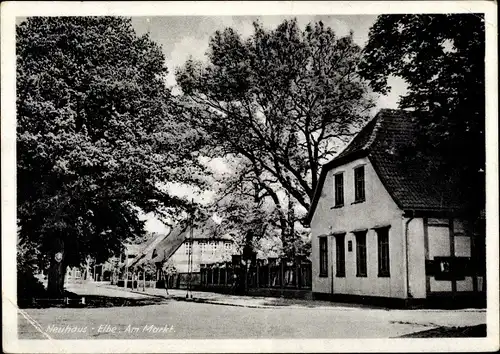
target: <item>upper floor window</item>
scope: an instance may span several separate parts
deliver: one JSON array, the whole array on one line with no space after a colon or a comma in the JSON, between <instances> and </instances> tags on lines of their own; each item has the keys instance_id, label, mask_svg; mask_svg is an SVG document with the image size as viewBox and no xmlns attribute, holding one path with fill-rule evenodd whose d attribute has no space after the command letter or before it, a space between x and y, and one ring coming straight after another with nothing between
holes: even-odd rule
<instances>
[{"instance_id":1,"label":"upper floor window","mask_svg":"<svg viewBox=\"0 0 500 354\"><path fill-rule=\"evenodd\" d=\"M355 189L355 202L361 202L365 200L365 175L364 166L361 166L354 169Z\"/></svg>"},{"instance_id":2,"label":"upper floor window","mask_svg":"<svg viewBox=\"0 0 500 354\"><path fill-rule=\"evenodd\" d=\"M185 242L185 254L189 254L191 252L192 248L192 243L188 241L189 242Z\"/></svg>"},{"instance_id":3,"label":"upper floor window","mask_svg":"<svg viewBox=\"0 0 500 354\"><path fill-rule=\"evenodd\" d=\"M344 196L343 173L339 173L341 174L336 174L334 177L335 206L342 206L344 203Z\"/></svg>"},{"instance_id":4,"label":"upper floor window","mask_svg":"<svg viewBox=\"0 0 500 354\"><path fill-rule=\"evenodd\" d=\"M319 259L320 263L319 276L324 277L328 276L328 254L327 237L319 237Z\"/></svg>"},{"instance_id":5,"label":"upper floor window","mask_svg":"<svg viewBox=\"0 0 500 354\"><path fill-rule=\"evenodd\" d=\"M231 250L232 246L231 248L231 243L229 242L225 242L224 244L225 250Z\"/></svg>"},{"instance_id":6,"label":"upper floor window","mask_svg":"<svg viewBox=\"0 0 500 354\"><path fill-rule=\"evenodd\" d=\"M199 246L200 244L201 253L205 253L206 251L206 242L204 241L200 241Z\"/></svg>"}]
</instances>

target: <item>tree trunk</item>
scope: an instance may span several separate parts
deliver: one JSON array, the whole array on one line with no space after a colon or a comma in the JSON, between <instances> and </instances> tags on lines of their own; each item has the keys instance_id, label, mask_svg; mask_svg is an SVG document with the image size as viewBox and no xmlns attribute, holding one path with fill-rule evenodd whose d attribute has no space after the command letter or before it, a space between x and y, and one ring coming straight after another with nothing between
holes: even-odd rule
<instances>
[{"instance_id":1,"label":"tree trunk","mask_svg":"<svg viewBox=\"0 0 500 354\"><path fill-rule=\"evenodd\" d=\"M61 298L64 294L64 282L66 271L66 266L67 264L64 249L64 242L58 238L54 243L52 251L50 255L50 264L48 274L48 279L47 292L49 297L56 298ZM55 259L58 253L61 253L62 257L59 261Z\"/></svg>"}]
</instances>

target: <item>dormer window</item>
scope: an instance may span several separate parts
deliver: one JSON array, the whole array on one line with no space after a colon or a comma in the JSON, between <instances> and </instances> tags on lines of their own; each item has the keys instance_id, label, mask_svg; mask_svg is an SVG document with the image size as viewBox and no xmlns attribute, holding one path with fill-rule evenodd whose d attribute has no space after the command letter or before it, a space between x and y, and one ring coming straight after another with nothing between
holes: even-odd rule
<instances>
[{"instance_id":1,"label":"dormer window","mask_svg":"<svg viewBox=\"0 0 500 354\"><path fill-rule=\"evenodd\" d=\"M335 201L335 205L336 207L343 206L344 204L344 190L343 173L339 173L334 176L334 185Z\"/></svg>"},{"instance_id":2,"label":"dormer window","mask_svg":"<svg viewBox=\"0 0 500 354\"><path fill-rule=\"evenodd\" d=\"M355 193L355 202L361 202L365 201L365 183L364 166L361 166L354 169L354 173Z\"/></svg>"}]
</instances>

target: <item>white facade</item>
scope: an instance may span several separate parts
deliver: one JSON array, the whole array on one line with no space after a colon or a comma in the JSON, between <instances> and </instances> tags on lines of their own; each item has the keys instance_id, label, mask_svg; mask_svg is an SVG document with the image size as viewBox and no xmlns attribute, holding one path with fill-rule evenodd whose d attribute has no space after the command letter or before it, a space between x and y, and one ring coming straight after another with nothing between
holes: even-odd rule
<instances>
[{"instance_id":1,"label":"white facade","mask_svg":"<svg viewBox=\"0 0 500 354\"><path fill-rule=\"evenodd\" d=\"M192 256L193 272L200 272L200 264L207 264L221 262L231 261L231 255L234 253L235 247L233 240L224 240L196 239L192 241ZM189 253L188 242L184 242L170 258L171 261L175 266L179 273L188 273L188 259Z\"/></svg>"},{"instance_id":2,"label":"white facade","mask_svg":"<svg viewBox=\"0 0 500 354\"><path fill-rule=\"evenodd\" d=\"M382 183L368 158L360 158L334 168L327 172L319 200L311 220L312 248L312 289L314 293L371 296L406 299L411 298L422 299L433 293L482 291L483 277L466 276L464 280L436 280L434 276L426 274L426 260L433 260L437 257L447 256L472 257L472 236L460 220L453 220L451 227L448 219L436 219L420 217L406 218L403 212L394 201ZM388 227L389 261L389 275L379 276L379 253L377 229ZM356 265L356 240L354 232L366 230L366 276L358 276ZM336 234L345 234L345 276L336 276ZM364 165L365 201L355 202L354 169ZM335 206L335 197L334 176L343 172L344 202L342 206ZM327 237L327 274L320 274L320 237Z\"/></svg>"},{"instance_id":3,"label":"white facade","mask_svg":"<svg viewBox=\"0 0 500 354\"><path fill-rule=\"evenodd\" d=\"M395 297L405 297L405 278L400 276L378 277L378 268L377 239L374 227L389 226L390 275L400 274L404 268L404 257L405 253L404 244L401 239L403 235L403 225L402 212L388 194L367 158L362 158L330 170L327 175L323 186L323 190L311 222L313 270L313 281L312 288L313 292L341 294L364 295ZM356 277L356 240L352 231L366 229L367 271L367 277ZM345 277L335 277L336 253L335 240L333 235L339 233L345 233ZM364 165L365 179L365 202L354 203L354 168ZM319 249L318 236L328 236L328 277L319 277ZM334 194L334 175L344 173L344 207L335 207ZM348 249L349 241L352 245L352 251Z\"/></svg>"}]
</instances>

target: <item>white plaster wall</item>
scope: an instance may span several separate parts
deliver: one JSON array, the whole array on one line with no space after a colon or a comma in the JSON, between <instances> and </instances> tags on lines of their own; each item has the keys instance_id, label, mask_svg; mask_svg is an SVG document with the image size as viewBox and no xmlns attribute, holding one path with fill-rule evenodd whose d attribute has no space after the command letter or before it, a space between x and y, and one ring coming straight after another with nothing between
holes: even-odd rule
<instances>
[{"instance_id":1,"label":"white plaster wall","mask_svg":"<svg viewBox=\"0 0 500 354\"><path fill-rule=\"evenodd\" d=\"M450 256L450 238L448 226L429 226L429 258L432 259L438 256ZM463 220L455 219L453 222L453 227L454 235L453 239L455 252L453 256L462 257L471 257L471 241ZM435 291L437 292L452 291L452 281L442 280L437 281L431 276L430 289L433 293ZM456 281L456 289L458 292L463 291L473 291L473 281L472 277L466 277L465 279ZM446 223L448 220L430 219L430 222L439 222Z\"/></svg>"},{"instance_id":2,"label":"white plaster wall","mask_svg":"<svg viewBox=\"0 0 500 354\"><path fill-rule=\"evenodd\" d=\"M405 297L404 231L402 227L402 213L383 186L368 158L362 158L333 169L328 172L315 213L311 221L312 249L313 292L331 293L333 280L333 292L339 294L351 294L396 297ZM329 273L327 278L319 278L319 251L318 236L331 235L340 232L345 232L346 264L346 278L335 278L335 244L332 236L329 237L328 248ZM370 228L390 225L389 236L390 262L390 278L378 277L377 241L376 232ZM356 278L356 243L352 230L367 228L367 278ZM365 202L353 204L354 200L354 169L363 163L365 167ZM344 206L340 208L334 208L334 174L344 171ZM348 252L348 241L352 241L353 247L352 252Z\"/></svg>"},{"instance_id":3,"label":"white plaster wall","mask_svg":"<svg viewBox=\"0 0 500 354\"><path fill-rule=\"evenodd\" d=\"M470 237L468 236L454 236L455 256L462 257L471 257L471 246Z\"/></svg>"},{"instance_id":4,"label":"white plaster wall","mask_svg":"<svg viewBox=\"0 0 500 354\"><path fill-rule=\"evenodd\" d=\"M471 241L470 237L463 228L457 229L456 225L460 223L455 222L455 227L454 231L464 235L464 236L459 235L455 235L454 238L455 252L455 256L462 257L471 257ZM456 282L456 288L458 292L463 291L474 291L473 284L473 277L465 277L465 280L460 280Z\"/></svg>"},{"instance_id":5,"label":"white plaster wall","mask_svg":"<svg viewBox=\"0 0 500 354\"><path fill-rule=\"evenodd\" d=\"M486 287L484 283L484 278L483 276L479 276L477 277L478 285L478 291L486 291L485 287Z\"/></svg>"},{"instance_id":6,"label":"white plaster wall","mask_svg":"<svg viewBox=\"0 0 500 354\"><path fill-rule=\"evenodd\" d=\"M450 241L449 226L433 226L429 225L428 229L429 247L429 259L433 259L439 256L450 256ZM435 280L435 276L430 276L430 292L441 292L452 291L452 282L448 280ZM429 223L436 222L440 221L436 219L429 219ZM444 222L448 222L445 219Z\"/></svg>"},{"instance_id":7,"label":"white plaster wall","mask_svg":"<svg viewBox=\"0 0 500 354\"><path fill-rule=\"evenodd\" d=\"M423 218L405 218L403 221L403 226L405 229L408 222L408 252L409 292L413 298L426 298L426 285L425 262L425 251L424 228Z\"/></svg>"},{"instance_id":8,"label":"white plaster wall","mask_svg":"<svg viewBox=\"0 0 500 354\"><path fill-rule=\"evenodd\" d=\"M458 292L463 291L473 291L473 278L471 277L465 277L465 279L463 280L459 280L456 282L457 286L456 288Z\"/></svg>"},{"instance_id":9,"label":"white plaster wall","mask_svg":"<svg viewBox=\"0 0 500 354\"><path fill-rule=\"evenodd\" d=\"M312 270L312 291L315 292L327 293L331 293L331 288L332 284L331 280L332 272L332 267L334 260L332 254L334 244L331 236L327 237L328 241L327 243L328 247L328 277L320 277L319 274L320 270L319 261L319 238L312 236L311 239L311 248ZM326 234L321 234L318 236L326 236ZM314 235L313 231L311 235Z\"/></svg>"},{"instance_id":10,"label":"white plaster wall","mask_svg":"<svg viewBox=\"0 0 500 354\"><path fill-rule=\"evenodd\" d=\"M231 261L231 254L232 256L235 244L231 243L231 249L226 250L224 244L225 241L214 241L218 243L217 247L213 253L211 247L206 246L206 251L201 253L201 247L198 241L196 239L193 243L192 258L193 256L193 272L199 272L200 264L207 264L226 261ZM179 273L184 273L188 272L188 254L186 254L186 243L183 243L171 257L171 259L176 268Z\"/></svg>"},{"instance_id":11,"label":"white plaster wall","mask_svg":"<svg viewBox=\"0 0 500 354\"><path fill-rule=\"evenodd\" d=\"M435 280L434 276L430 277L430 291L433 292L451 292L452 290L452 283L451 281L441 280L436 280Z\"/></svg>"},{"instance_id":12,"label":"white plaster wall","mask_svg":"<svg viewBox=\"0 0 500 354\"><path fill-rule=\"evenodd\" d=\"M447 226L428 226L429 248L429 254L430 260L437 256L450 256L450 241L449 230Z\"/></svg>"}]
</instances>

